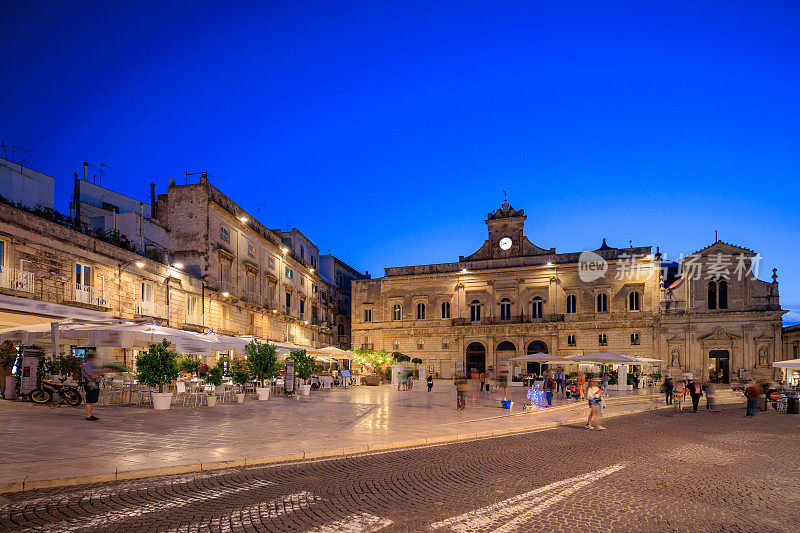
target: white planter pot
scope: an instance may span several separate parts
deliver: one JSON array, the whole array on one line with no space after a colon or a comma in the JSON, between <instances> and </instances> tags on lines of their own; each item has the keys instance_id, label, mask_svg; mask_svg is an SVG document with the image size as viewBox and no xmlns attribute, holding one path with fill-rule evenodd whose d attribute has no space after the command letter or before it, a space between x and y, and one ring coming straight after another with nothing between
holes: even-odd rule
<instances>
[{"instance_id":1,"label":"white planter pot","mask_svg":"<svg viewBox=\"0 0 800 533\"><path fill-rule=\"evenodd\" d=\"M4 398L7 400L11 400L16 399L17 395L17 391L16 380L15 376L7 376L4 386Z\"/></svg>"},{"instance_id":2,"label":"white planter pot","mask_svg":"<svg viewBox=\"0 0 800 533\"><path fill-rule=\"evenodd\" d=\"M211 395L206 397L207 403L208 406L211 407L216 405L217 399L216 395Z\"/></svg>"},{"instance_id":3,"label":"white planter pot","mask_svg":"<svg viewBox=\"0 0 800 533\"><path fill-rule=\"evenodd\" d=\"M310 384L304 384L300 386L300 389L301 395L306 395L306 396L310 394L311 386Z\"/></svg>"},{"instance_id":4,"label":"white planter pot","mask_svg":"<svg viewBox=\"0 0 800 533\"><path fill-rule=\"evenodd\" d=\"M244 393L237 393L235 394L237 403L244 403L245 395Z\"/></svg>"},{"instance_id":5,"label":"white planter pot","mask_svg":"<svg viewBox=\"0 0 800 533\"><path fill-rule=\"evenodd\" d=\"M260 400L269 400L270 394L270 388L265 388L257 387L256 389L257 399Z\"/></svg>"},{"instance_id":6,"label":"white planter pot","mask_svg":"<svg viewBox=\"0 0 800 533\"><path fill-rule=\"evenodd\" d=\"M627 390L633 390L633 385L626 385Z\"/></svg>"},{"instance_id":7,"label":"white planter pot","mask_svg":"<svg viewBox=\"0 0 800 533\"><path fill-rule=\"evenodd\" d=\"M158 393L154 392L151 393L152 397L153 405L154 410L169 410L173 393Z\"/></svg>"}]
</instances>

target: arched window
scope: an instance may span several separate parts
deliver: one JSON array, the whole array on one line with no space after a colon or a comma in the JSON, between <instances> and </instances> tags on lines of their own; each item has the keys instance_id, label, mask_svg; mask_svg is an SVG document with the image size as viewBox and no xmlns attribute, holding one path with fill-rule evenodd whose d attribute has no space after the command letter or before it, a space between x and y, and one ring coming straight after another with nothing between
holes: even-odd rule
<instances>
[{"instance_id":1,"label":"arched window","mask_svg":"<svg viewBox=\"0 0 800 533\"><path fill-rule=\"evenodd\" d=\"M417 349L420 350L424 349L424 343L423 339L417 339Z\"/></svg>"},{"instance_id":2,"label":"arched window","mask_svg":"<svg viewBox=\"0 0 800 533\"><path fill-rule=\"evenodd\" d=\"M727 281L721 279L718 283L718 309L728 309L728 286Z\"/></svg>"},{"instance_id":3,"label":"arched window","mask_svg":"<svg viewBox=\"0 0 800 533\"><path fill-rule=\"evenodd\" d=\"M449 347L449 341L447 338L443 338L442 341L441 345L443 350L447 350Z\"/></svg>"},{"instance_id":4,"label":"arched window","mask_svg":"<svg viewBox=\"0 0 800 533\"><path fill-rule=\"evenodd\" d=\"M443 302L441 306L441 311L442 315L440 316L444 319L450 318L450 302Z\"/></svg>"},{"instance_id":5,"label":"arched window","mask_svg":"<svg viewBox=\"0 0 800 533\"><path fill-rule=\"evenodd\" d=\"M395 351L399 351L399 340L395 339L392 344L392 349Z\"/></svg>"},{"instance_id":6,"label":"arched window","mask_svg":"<svg viewBox=\"0 0 800 533\"><path fill-rule=\"evenodd\" d=\"M599 313L603 313L608 312L608 297L606 293L600 293L597 295L596 302L597 300L596 311Z\"/></svg>"},{"instance_id":7,"label":"arched window","mask_svg":"<svg viewBox=\"0 0 800 533\"><path fill-rule=\"evenodd\" d=\"M633 291L629 293L629 311L640 311L640 293L637 291Z\"/></svg>"},{"instance_id":8,"label":"arched window","mask_svg":"<svg viewBox=\"0 0 800 533\"><path fill-rule=\"evenodd\" d=\"M577 309L577 297L574 295L568 295L566 299L566 314L575 314Z\"/></svg>"},{"instance_id":9,"label":"arched window","mask_svg":"<svg viewBox=\"0 0 800 533\"><path fill-rule=\"evenodd\" d=\"M417 320L421 320L425 319L425 304L423 303L418 303L417 306L416 316Z\"/></svg>"},{"instance_id":10,"label":"arched window","mask_svg":"<svg viewBox=\"0 0 800 533\"><path fill-rule=\"evenodd\" d=\"M474 322L481 320L481 304L479 300L473 300L470 305L470 320Z\"/></svg>"},{"instance_id":11,"label":"arched window","mask_svg":"<svg viewBox=\"0 0 800 533\"><path fill-rule=\"evenodd\" d=\"M541 297L537 296L533 298L532 302L531 317L535 319L540 319L543 315L543 301Z\"/></svg>"},{"instance_id":12,"label":"arched window","mask_svg":"<svg viewBox=\"0 0 800 533\"><path fill-rule=\"evenodd\" d=\"M502 298L500 302L500 320L507 321L511 319L511 304L510 299L506 298Z\"/></svg>"},{"instance_id":13,"label":"arched window","mask_svg":"<svg viewBox=\"0 0 800 533\"><path fill-rule=\"evenodd\" d=\"M717 283L711 280L708 284L707 297L707 301L708 309L712 309L712 310L717 308Z\"/></svg>"},{"instance_id":14,"label":"arched window","mask_svg":"<svg viewBox=\"0 0 800 533\"><path fill-rule=\"evenodd\" d=\"M401 307L399 304L395 304L392 308L392 319L393 321L397 321L401 320Z\"/></svg>"}]
</instances>

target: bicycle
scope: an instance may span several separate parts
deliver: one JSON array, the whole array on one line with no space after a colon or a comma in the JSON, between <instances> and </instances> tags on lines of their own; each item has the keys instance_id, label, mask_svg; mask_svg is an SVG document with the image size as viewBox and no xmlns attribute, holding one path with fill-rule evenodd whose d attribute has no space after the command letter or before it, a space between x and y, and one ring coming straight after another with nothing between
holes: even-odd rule
<instances>
[{"instance_id":1,"label":"bicycle","mask_svg":"<svg viewBox=\"0 0 800 533\"><path fill-rule=\"evenodd\" d=\"M65 403L71 406L76 407L82 403L82 396L77 388L64 383L65 379L63 377L61 382L43 378L39 386L29 393L29 398L33 403L40 404L46 404L53 400L54 392L60 397L59 405Z\"/></svg>"}]
</instances>

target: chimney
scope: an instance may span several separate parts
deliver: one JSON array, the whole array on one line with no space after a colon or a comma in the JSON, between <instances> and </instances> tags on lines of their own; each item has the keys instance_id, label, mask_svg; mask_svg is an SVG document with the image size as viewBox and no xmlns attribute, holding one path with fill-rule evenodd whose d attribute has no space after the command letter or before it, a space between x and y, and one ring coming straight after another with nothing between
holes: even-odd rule
<instances>
[{"instance_id":1,"label":"chimney","mask_svg":"<svg viewBox=\"0 0 800 533\"><path fill-rule=\"evenodd\" d=\"M83 163L84 167L84 181L88 181L88 166L89 166L88 162L85 162Z\"/></svg>"},{"instance_id":2,"label":"chimney","mask_svg":"<svg viewBox=\"0 0 800 533\"><path fill-rule=\"evenodd\" d=\"M151 218L156 219L157 217L156 195L155 192L155 184L150 182L151 211Z\"/></svg>"}]
</instances>

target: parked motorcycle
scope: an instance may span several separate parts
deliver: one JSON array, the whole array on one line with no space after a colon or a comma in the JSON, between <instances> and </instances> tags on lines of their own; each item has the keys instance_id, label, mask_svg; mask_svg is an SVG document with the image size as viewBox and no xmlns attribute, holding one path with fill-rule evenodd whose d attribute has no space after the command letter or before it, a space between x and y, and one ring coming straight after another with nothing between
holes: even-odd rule
<instances>
[{"instance_id":1,"label":"parked motorcycle","mask_svg":"<svg viewBox=\"0 0 800 533\"><path fill-rule=\"evenodd\" d=\"M82 397L79 391L76 387L64 384L63 381L59 382L47 379L42 379L40 386L34 389L29 395L30 400L34 403L39 404L46 404L53 400L54 393L57 393L60 399L60 403L65 403L73 407L78 406L82 403Z\"/></svg>"}]
</instances>

